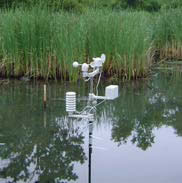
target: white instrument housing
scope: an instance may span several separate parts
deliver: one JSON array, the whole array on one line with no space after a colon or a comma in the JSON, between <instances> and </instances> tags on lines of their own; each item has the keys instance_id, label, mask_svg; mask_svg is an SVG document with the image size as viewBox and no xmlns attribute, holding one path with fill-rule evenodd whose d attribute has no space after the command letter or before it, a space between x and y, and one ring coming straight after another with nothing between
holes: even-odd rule
<instances>
[{"instance_id":1,"label":"white instrument housing","mask_svg":"<svg viewBox=\"0 0 182 183\"><path fill-rule=\"evenodd\" d=\"M106 87L105 90L105 97L109 100L113 100L117 98L119 94L118 92L119 88L118 90L118 85L110 85Z\"/></svg>"},{"instance_id":2,"label":"white instrument housing","mask_svg":"<svg viewBox=\"0 0 182 183\"><path fill-rule=\"evenodd\" d=\"M71 112L72 113L76 111L76 93L74 92L66 92L66 112L70 112L69 113Z\"/></svg>"}]
</instances>

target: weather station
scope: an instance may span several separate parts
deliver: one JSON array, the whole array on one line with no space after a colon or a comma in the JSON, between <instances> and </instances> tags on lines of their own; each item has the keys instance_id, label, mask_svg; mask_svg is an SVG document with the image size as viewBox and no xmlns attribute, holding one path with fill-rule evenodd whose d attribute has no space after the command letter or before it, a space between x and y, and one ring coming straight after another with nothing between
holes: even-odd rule
<instances>
[{"instance_id":1,"label":"weather station","mask_svg":"<svg viewBox=\"0 0 182 183\"><path fill-rule=\"evenodd\" d=\"M93 124L95 120L95 115L97 106L104 102L108 100L113 100L117 98L119 94L119 89L118 85L110 85L105 88L105 96L99 96L98 93L98 87L100 83L103 68L103 64L105 63L106 58L105 54L102 54L101 57L97 57L92 59L94 60L90 63L85 63L81 64L77 62L78 61L73 62L73 67L76 68L81 67L82 76L85 82L90 82L90 91L89 91L87 104L82 111L77 111L76 108L76 92L72 91L66 92L66 112L68 113L68 117L78 119L85 120L88 122L89 130L89 149L88 170L88 183L91 183L91 164L92 144ZM94 79L98 74L98 79L97 84L95 88L95 94L94 91Z\"/></svg>"}]
</instances>

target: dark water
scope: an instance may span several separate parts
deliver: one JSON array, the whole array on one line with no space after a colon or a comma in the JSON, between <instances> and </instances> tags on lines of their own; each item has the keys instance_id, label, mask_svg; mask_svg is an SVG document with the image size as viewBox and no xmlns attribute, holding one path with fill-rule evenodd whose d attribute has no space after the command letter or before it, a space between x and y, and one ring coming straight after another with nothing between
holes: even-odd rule
<instances>
[{"instance_id":1,"label":"dark water","mask_svg":"<svg viewBox=\"0 0 182 183\"><path fill-rule=\"evenodd\" d=\"M93 144L92 153L92 172L91 177L92 183L181 183L182 179L182 91L182 77L163 74L156 74L150 79L137 82L126 83L120 85L120 96L117 100L106 102L97 107L97 119L93 125L93 136L92 140ZM65 103L62 99L67 91L79 91L81 97L87 94L88 87L84 84L79 84L74 86L52 83L48 84L48 96L49 100L47 108L45 112L42 107L43 83L27 83L15 81L10 84L0 86L0 183L14 183L33 182L49 183L56 182L65 183L69 182L84 183L88 182L88 140L89 127L86 121L79 121L67 119L65 111ZM78 101L78 109L83 108L86 102L84 101ZM101 86L100 95L104 93L104 86Z\"/></svg>"}]
</instances>

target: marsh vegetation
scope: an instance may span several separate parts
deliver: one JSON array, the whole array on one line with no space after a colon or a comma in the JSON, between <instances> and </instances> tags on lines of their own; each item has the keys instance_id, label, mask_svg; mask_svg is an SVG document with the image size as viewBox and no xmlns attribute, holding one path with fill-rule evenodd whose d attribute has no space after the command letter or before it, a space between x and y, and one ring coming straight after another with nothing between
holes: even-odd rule
<instances>
[{"instance_id":1,"label":"marsh vegetation","mask_svg":"<svg viewBox=\"0 0 182 183\"><path fill-rule=\"evenodd\" d=\"M182 25L181 21L182 17L182 12L180 6L170 8L166 5L160 6L160 10L154 13L145 10L144 6L136 6L135 10L131 9L123 10L124 5L119 8L96 8L90 4L92 8L88 11L85 10L81 12L72 7L73 11L65 11L64 4L56 10L57 5L53 7L37 4L28 8L24 5L19 5L15 6L9 1L11 8L2 8L0 14L0 77L16 77L27 76L31 78L57 79L75 81L79 80L79 74L72 69L72 63L75 59L81 62L87 62L91 61L92 57L98 56L102 53L107 54L107 60L104 67L104 73L106 77L119 78L125 80L135 79L147 76L150 71L152 65L158 61L169 60L182 60ZM102 4L95 6L100 7Z\"/></svg>"}]
</instances>

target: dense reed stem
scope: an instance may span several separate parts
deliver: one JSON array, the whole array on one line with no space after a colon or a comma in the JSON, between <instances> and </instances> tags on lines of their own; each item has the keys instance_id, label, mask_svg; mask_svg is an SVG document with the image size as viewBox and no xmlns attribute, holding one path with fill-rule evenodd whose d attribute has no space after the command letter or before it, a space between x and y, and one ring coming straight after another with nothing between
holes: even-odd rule
<instances>
[{"instance_id":1,"label":"dense reed stem","mask_svg":"<svg viewBox=\"0 0 182 183\"><path fill-rule=\"evenodd\" d=\"M30 10L25 10L21 8L13 10L0 11L0 75L7 77L19 77L24 75L35 78L52 78L54 79L61 78L62 80L77 81L79 77L78 73L72 68L72 62L77 59L81 62L90 61L93 57L98 56L104 53L107 55L107 60L104 66L104 70L105 76L112 76L116 78L122 78L128 80L146 76L152 63L155 50L160 50L159 55L160 59L168 58L169 59L182 59L182 32L181 34L182 26L181 20L182 14L180 10L170 11L166 12L164 11L155 15L144 12L128 12L126 11L116 12L109 10L92 10L84 14L75 14L59 12L53 12L45 8L34 7Z\"/></svg>"}]
</instances>

